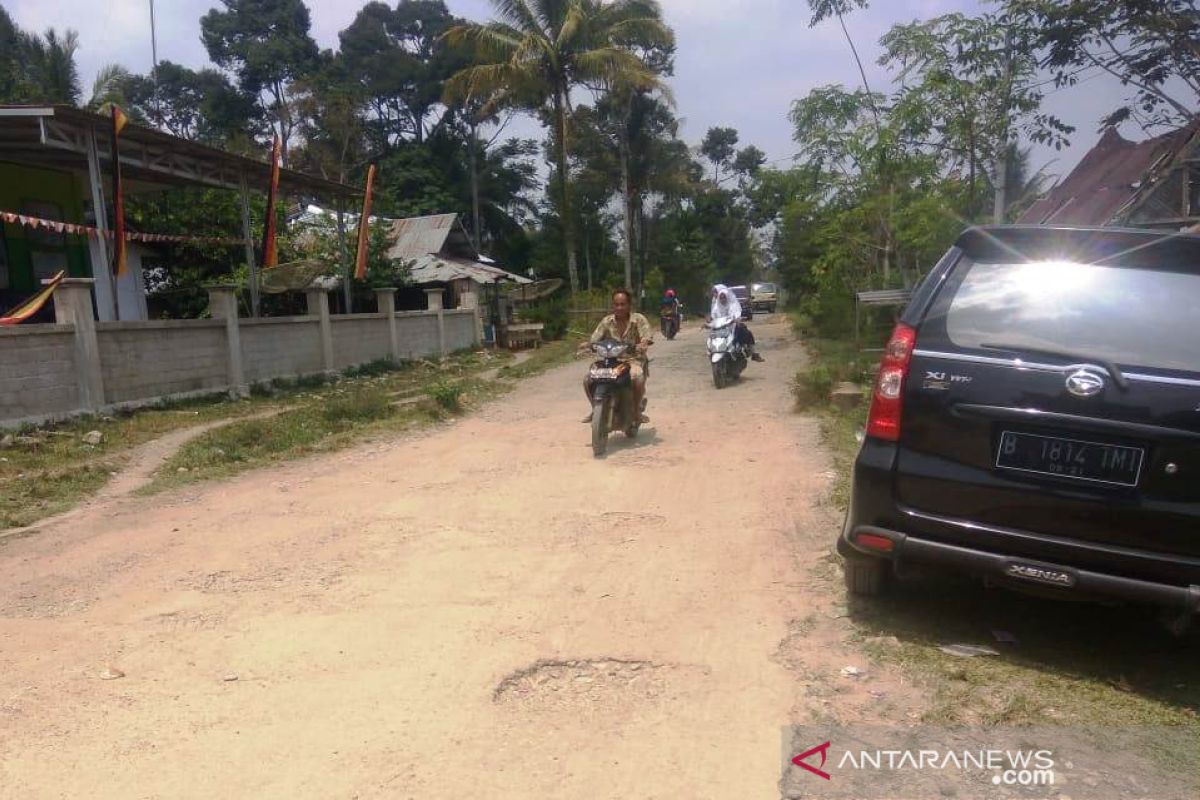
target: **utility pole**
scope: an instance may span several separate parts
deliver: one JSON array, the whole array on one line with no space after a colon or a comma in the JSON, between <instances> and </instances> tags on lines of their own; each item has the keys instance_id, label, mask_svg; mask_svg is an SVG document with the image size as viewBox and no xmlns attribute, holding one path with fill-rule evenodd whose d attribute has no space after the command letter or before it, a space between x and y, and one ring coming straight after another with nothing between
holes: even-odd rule
<instances>
[{"instance_id":1,"label":"utility pole","mask_svg":"<svg viewBox=\"0 0 1200 800\"><path fill-rule=\"evenodd\" d=\"M995 177L994 224L1004 224L1007 201L1007 174L1008 154L1011 138L1009 134L1009 118L1011 102L1012 78L1012 33L1010 27L1005 34L1004 64L1005 80L1005 102L1003 110L1004 117L1003 134L995 163Z\"/></svg>"},{"instance_id":2,"label":"utility pole","mask_svg":"<svg viewBox=\"0 0 1200 800\"><path fill-rule=\"evenodd\" d=\"M155 73L158 66L156 38L155 11L154 6L154 0L149 0L151 30L152 52L152 62Z\"/></svg>"}]
</instances>

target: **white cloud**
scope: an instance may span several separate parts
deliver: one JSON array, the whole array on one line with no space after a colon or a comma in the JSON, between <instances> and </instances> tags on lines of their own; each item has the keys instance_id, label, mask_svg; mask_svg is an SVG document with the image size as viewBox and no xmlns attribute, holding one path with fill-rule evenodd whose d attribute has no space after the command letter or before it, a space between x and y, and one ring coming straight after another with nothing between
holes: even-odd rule
<instances>
[{"instance_id":1,"label":"white cloud","mask_svg":"<svg viewBox=\"0 0 1200 800\"><path fill-rule=\"evenodd\" d=\"M813 30L807 26L811 14L805 0L662 0L666 21L675 29L679 45L673 82L685 138L695 143L709 126L722 125L737 127L743 144L757 144L774 160L785 162L792 156L791 127L786 116L792 102L817 86L837 81L855 87L862 82L837 20L828 20ZM116 61L135 71L146 72L151 65L148 0L5 0L5 5L20 27L31 30L76 28L80 33L79 65L86 93L99 67ZM953 11L978 9L988 4L974 0L877 0L871 8L855 11L845 19L875 89L887 89L889 76L875 63L879 53L878 40L891 24ZM1048 108L1079 127L1073 148L1062 153L1038 149L1036 163L1058 157L1055 169L1068 168L1096 141L1095 121L1123 95L1112 81L1097 81L1075 90L1059 91L1048 99ZM156 15L159 58L199 68L208 62L200 38L200 16L219 4L213 0L156 0ZM337 47L337 33L349 24L364 1L309 0L314 36L322 48ZM478 21L491 17L488 0L446 0L451 12ZM513 128L522 135L534 135L537 126L528 121Z\"/></svg>"}]
</instances>

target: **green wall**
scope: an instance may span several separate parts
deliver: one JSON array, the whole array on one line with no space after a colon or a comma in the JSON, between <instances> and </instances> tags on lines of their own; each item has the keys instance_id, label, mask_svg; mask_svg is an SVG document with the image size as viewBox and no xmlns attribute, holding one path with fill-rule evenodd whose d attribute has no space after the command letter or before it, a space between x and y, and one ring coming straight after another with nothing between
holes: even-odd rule
<instances>
[{"instance_id":1,"label":"green wall","mask_svg":"<svg viewBox=\"0 0 1200 800\"><path fill-rule=\"evenodd\" d=\"M62 221L83 224L83 182L70 173L0 161L0 210L16 213L29 213L22 207L29 202L54 203L61 209ZM32 271L30 230L15 224L3 224L10 282L8 290L19 293L29 293L37 290ZM87 278L91 273L87 238L69 235L63 237L62 254L69 275ZM52 246L41 249L58 249Z\"/></svg>"}]
</instances>

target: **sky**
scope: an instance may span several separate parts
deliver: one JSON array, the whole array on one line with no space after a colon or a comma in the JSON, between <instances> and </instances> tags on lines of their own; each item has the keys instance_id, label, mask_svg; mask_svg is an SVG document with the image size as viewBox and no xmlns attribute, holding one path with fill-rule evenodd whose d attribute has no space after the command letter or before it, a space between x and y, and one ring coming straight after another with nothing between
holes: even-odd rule
<instances>
[{"instance_id":1,"label":"sky","mask_svg":"<svg viewBox=\"0 0 1200 800\"><path fill-rule=\"evenodd\" d=\"M791 103L817 86L839 82L854 88L862 82L848 45L834 19L810 30L808 6L803 0L660 0L667 23L675 30L678 45L673 86L684 139L695 146L710 126L728 126L739 130L741 147L753 143L767 153L772 166L787 167L796 151L787 114ZM0 0L19 26L27 30L74 27L80 32L81 48L77 56L86 96L99 67L115 61L136 72L147 72L152 67L149 0ZM1033 164L1063 177L1098 139L1098 119L1118 104L1125 92L1116 81L1104 78L1056 91L1050 86L1044 109L1077 128L1070 147L1059 152L1035 145ZM845 20L862 58L873 90L885 90L890 84L889 74L875 63L881 51L878 41L891 25L955 11L975 12L993 7L991 3L974 0L875 0L872 8L856 11ZM217 3L210 0L156 0L155 17L159 58L198 68L209 63L200 39L200 17ZM337 33L348 25L364 2L353 0L308 0L315 38L323 49L337 47ZM481 22L491 17L487 0L445 0L452 14ZM541 136L535 122L526 119L509 126L507 135ZM1139 131L1121 131L1129 138L1141 138Z\"/></svg>"}]
</instances>

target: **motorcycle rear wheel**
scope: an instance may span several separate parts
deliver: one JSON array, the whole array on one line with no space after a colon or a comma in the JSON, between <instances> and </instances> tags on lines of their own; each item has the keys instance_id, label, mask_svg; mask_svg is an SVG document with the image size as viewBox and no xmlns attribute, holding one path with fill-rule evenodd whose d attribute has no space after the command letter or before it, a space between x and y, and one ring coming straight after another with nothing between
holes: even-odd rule
<instances>
[{"instance_id":1,"label":"motorcycle rear wheel","mask_svg":"<svg viewBox=\"0 0 1200 800\"><path fill-rule=\"evenodd\" d=\"M607 425L608 421L608 408L606 399L598 399L593 402L591 429L592 439L592 446L594 457L601 457L606 453L608 437Z\"/></svg>"}]
</instances>

